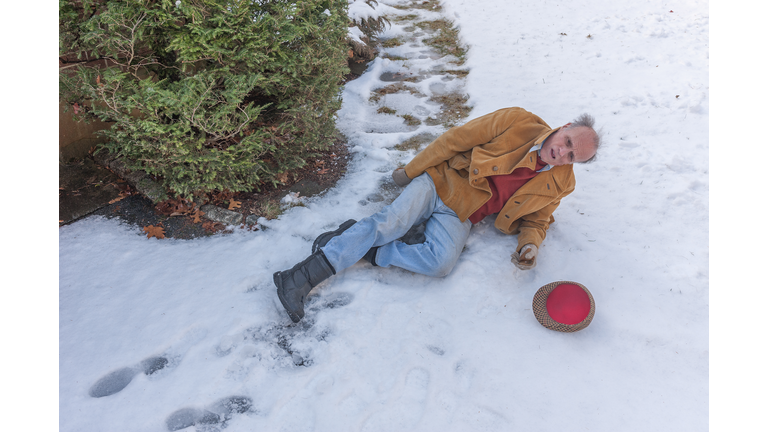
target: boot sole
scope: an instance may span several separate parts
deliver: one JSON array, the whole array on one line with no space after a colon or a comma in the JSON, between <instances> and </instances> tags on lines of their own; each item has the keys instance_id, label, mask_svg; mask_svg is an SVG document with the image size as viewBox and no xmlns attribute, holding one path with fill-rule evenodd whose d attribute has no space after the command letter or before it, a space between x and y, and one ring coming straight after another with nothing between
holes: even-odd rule
<instances>
[{"instance_id":1,"label":"boot sole","mask_svg":"<svg viewBox=\"0 0 768 432\"><path fill-rule=\"evenodd\" d=\"M273 274L273 279L274 283L277 287L277 294L280 301L290 318L294 323L298 323L302 318L297 314L291 311L287 303L282 294L282 281L279 276L281 272L277 272Z\"/></svg>"}]
</instances>

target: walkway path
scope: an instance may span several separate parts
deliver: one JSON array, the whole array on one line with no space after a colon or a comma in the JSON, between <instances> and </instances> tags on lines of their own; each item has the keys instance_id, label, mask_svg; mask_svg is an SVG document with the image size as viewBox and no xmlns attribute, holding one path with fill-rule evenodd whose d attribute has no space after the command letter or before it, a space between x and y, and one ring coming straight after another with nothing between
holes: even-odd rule
<instances>
[{"instance_id":1,"label":"walkway path","mask_svg":"<svg viewBox=\"0 0 768 432\"><path fill-rule=\"evenodd\" d=\"M386 9L392 26L380 36L382 46L379 55L360 78L347 84L344 93L344 105L339 113L338 127L347 137L353 149L370 152L380 149L378 156L382 161L379 169L391 171L390 161L394 159L401 164L407 162L419 150L448 128L460 123L469 113L464 87L467 70L462 68L466 48L459 43L458 32L442 13L442 9L437 1L401 1L380 2L379 7Z\"/></svg>"}]
</instances>

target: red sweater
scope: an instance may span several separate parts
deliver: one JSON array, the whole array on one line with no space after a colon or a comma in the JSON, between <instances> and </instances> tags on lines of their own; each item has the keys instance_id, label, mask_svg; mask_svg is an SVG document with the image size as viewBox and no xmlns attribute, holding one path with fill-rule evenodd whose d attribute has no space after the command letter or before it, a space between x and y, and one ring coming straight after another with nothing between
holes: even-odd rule
<instances>
[{"instance_id":1,"label":"red sweater","mask_svg":"<svg viewBox=\"0 0 768 432\"><path fill-rule=\"evenodd\" d=\"M470 223L475 224L481 221L487 216L491 214L498 213L504 206L510 197L522 186L536 175L538 170L544 168L547 164L539 157L537 152L537 163L535 169L521 168L516 169L511 173L506 175L490 176L486 177L492 193L492 197L481 207L469 217Z\"/></svg>"}]
</instances>

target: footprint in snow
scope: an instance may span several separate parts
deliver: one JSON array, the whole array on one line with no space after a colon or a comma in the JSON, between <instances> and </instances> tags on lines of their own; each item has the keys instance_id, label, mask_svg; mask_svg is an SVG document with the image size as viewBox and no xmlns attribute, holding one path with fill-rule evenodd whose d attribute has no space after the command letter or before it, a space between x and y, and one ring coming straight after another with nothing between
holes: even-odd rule
<instances>
[{"instance_id":1,"label":"footprint in snow","mask_svg":"<svg viewBox=\"0 0 768 432\"><path fill-rule=\"evenodd\" d=\"M195 328L186 332L177 342L170 347L162 354L158 356L152 356L143 360L136 365L119 369L109 373L97 381L89 390L90 397L98 398L112 395L122 390L129 385L136 375L143 373L148 376L155 376L162 371L174 368L179 364L184 354L190 347L201 340L206 334L205 330Z\"/></svg>"},{"instance_id":2,"label":"footprint in snow","mask_svg":"<svg viewBox=\"0 0 768 432\"><path fill-rule=\"evenodd\" d=\"M204 409L192 408L183 408L176 411L169 416L166 420L166 425L169 431L175 431L187 428L191 426L196 426L197 431L213 432L227 427L227 422L232 419L234 414L242 414L252 409L252 399L245 396L233 396L220 400Z\"/></svg>"},{"instance_id":3,"label":"footprint in snow","mask_svg":"<svg viewBox=\"0 0 768 432\"><path fill-rule=\"evenodd\" d=\"M131 367L126 367L112 372L101 378L93 385L89 391L89 395L95 398L108 396L117 393L126 387L132 380L134 376L142 372L149 376L165 368L169 363L167 358L163 357L151 357L144 360L138 365Z\"/></svg>"},{"instance_id":4,"label":"footprint in snow","mask_svg":"<svg viewBox=\"0 0 768 432\"><path fill-rule=\"evenodd\" d=\"M309 296L306 308L307 315L308 314L316 313L323 309L333 309L345 306L352 302L354 298L353 294L342 292L337 293L333 293L323 296Z\"/></svg>"},{"instance_id":5,"label":"footprint in snow","mask_svg":"<svg viewBox=\"0 0 768 432\"><path fill-rule=\"evenodd\" d=\"M305 306L305 318L297 324L272 323L246 329L241 335L224 336L216 348L216 354L222 357L237 351L237 357L227 369L227 376L237 381L246 381L253 366L257 364L270 368L293 367L308 367L314 364L313 354L319 342L325 341L332 333L329 327L316 324L319 311L347 306L354 298L353 294L343 293L310 296Z\"/></svg>"},{"instance_id":6,"label":"footprint in snow","mask_svg":"<svg viewBox=\"0 0 768 432\"><path fill-rule=\"evenodd\" d=\"M316 342L323 341L331 334L330 328L322 326L315 326L317 315L320 310L333 309L348 305L355 297L351 294L342 292L321 296L310 297L305 307L305 317L300 323L287 325L274 326L251 333L252 339L272 341L285 352L295 366L310 366L314 363L312 348Z\"/></svg>"},{"instance_id":7,"label":"footprint in snow","mask_svg":"<svg viewBox=\"0 0 768 432\"><path fill-rule=\"evenodd\" d=\"M414 368L406 375L404 387L398 399L383 411L374 413L363 423L362 432L411 430L418 424L424 413L429 388L430 376L426 370L421 368Z\"/></svg>"}]
</instances>

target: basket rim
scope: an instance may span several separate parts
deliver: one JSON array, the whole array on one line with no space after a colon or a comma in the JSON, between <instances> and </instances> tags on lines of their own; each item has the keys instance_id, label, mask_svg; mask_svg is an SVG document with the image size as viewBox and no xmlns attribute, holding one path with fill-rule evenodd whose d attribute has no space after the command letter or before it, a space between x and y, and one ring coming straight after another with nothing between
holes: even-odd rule
<instances>
[{"instance_id":1,"label":"basket rim","mask_svg":"<svg viewBox=\"0 0 768 432\"><path fill-rule=\"evenodd\" d=\"M552 330L564 332L574 332L587 327L591 322L594 317L595 311L595 304L594 299L590 291L583 284L573 281L568 281L562 280L549 283L538 289L533 298L532 307L535 316L541 325ZM546 309L546 300L549 294L557 287L564 284L569 284L576 285L583 289L588 295L590 303L590 312L581 322L574 324L567 324L561 323L550 317Z\"/></svg>"}]
</instances>

